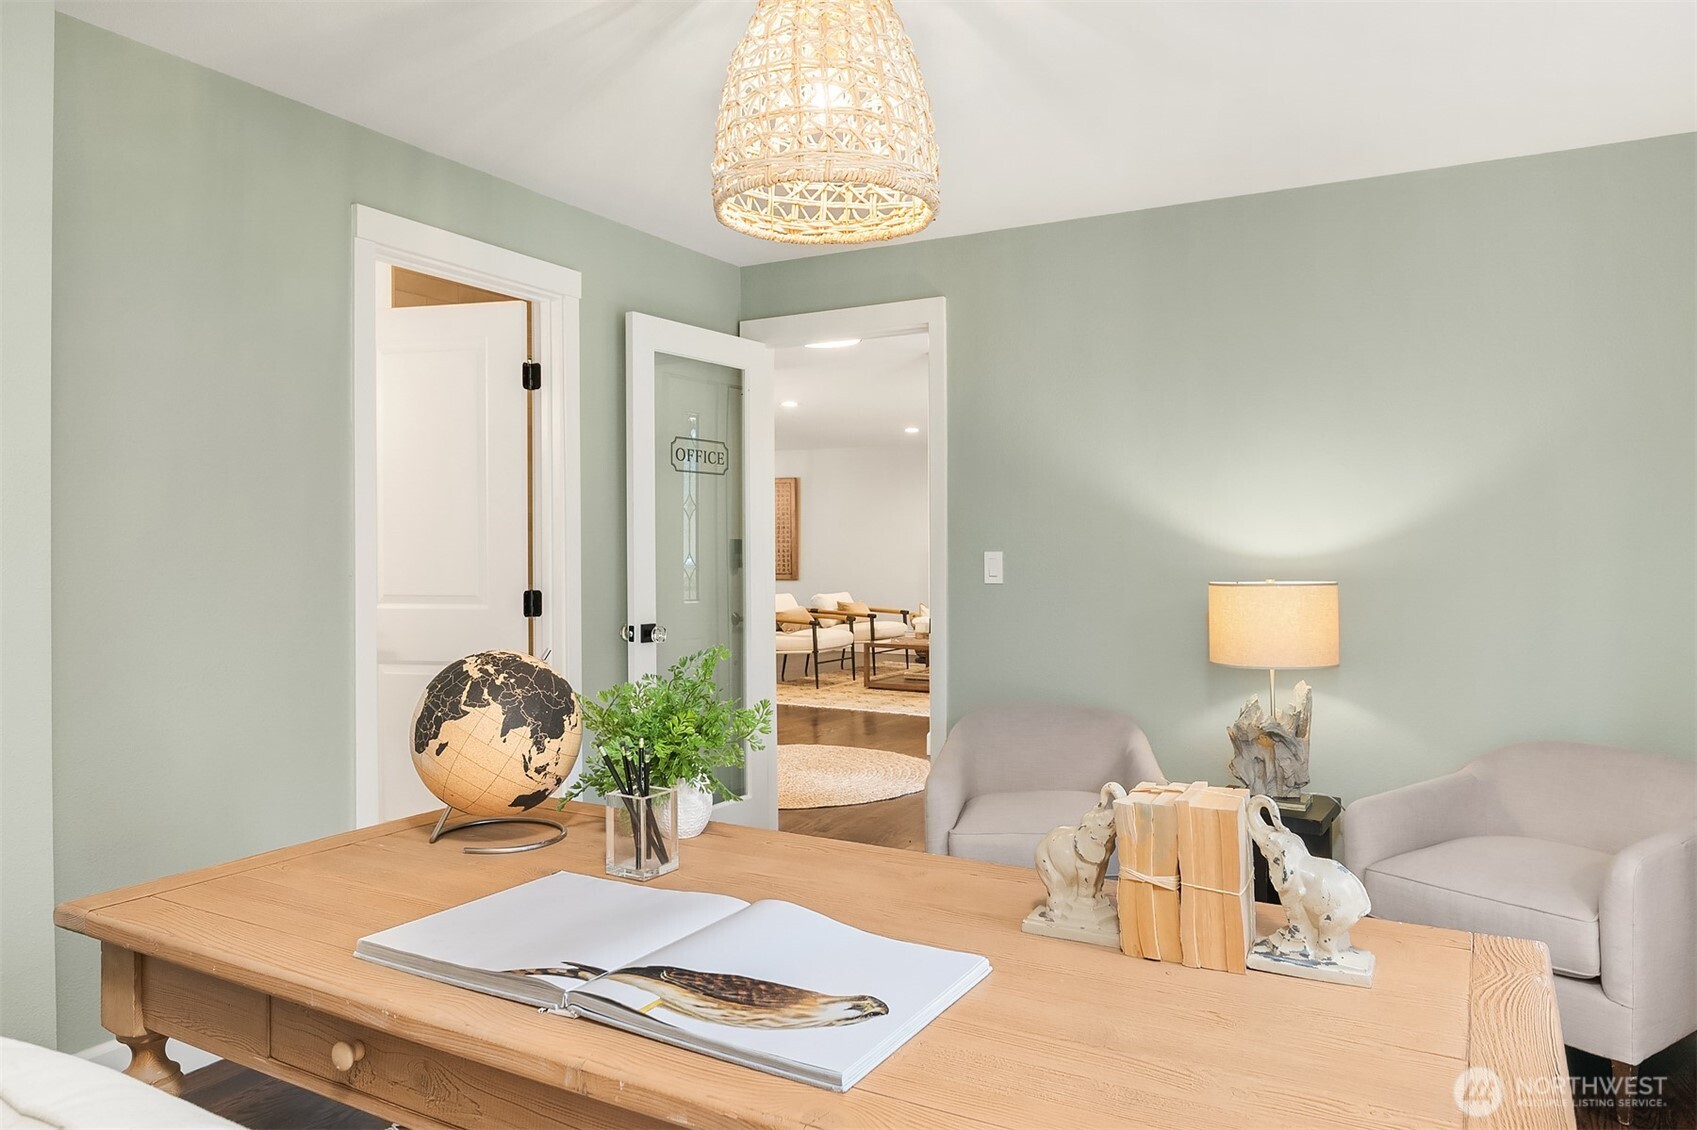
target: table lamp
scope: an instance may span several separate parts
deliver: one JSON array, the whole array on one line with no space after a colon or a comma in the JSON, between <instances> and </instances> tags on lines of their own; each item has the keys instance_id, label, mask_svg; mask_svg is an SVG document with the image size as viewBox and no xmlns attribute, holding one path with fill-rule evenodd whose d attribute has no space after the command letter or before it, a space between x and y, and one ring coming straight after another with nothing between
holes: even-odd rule
<instances>
[{"instance_id":1,"label":"table lamp","mask_svg":"<svg viewBox=\"0 0 1697 1130\"><path fill-rule=\"evenodd\" d=\"M1282 801L1298 800L1309 781L1309 736L1312 690L1304 681L1296 685L1293 703L1281 713L1276 705L1276 670L1337 666L1339 659L1338 583L1269 581L1208 583L1208 633L1210 662L1226 666L1268 670L1270 700L1264 713L1257 697L1251 697L1228 732L1235 750L1227 768L1248 788Z\"/></svg>"}]
</instances>

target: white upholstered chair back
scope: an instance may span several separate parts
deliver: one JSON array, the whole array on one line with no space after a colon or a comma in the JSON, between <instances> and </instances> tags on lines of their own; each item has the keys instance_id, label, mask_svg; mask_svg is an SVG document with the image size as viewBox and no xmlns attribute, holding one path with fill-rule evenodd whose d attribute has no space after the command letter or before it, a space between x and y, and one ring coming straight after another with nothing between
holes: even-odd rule
<instances>
[{"instance_id":1,"label":"white upholstered chair back","mask_svg":"<svg viewBox=\"0 0 1697 1130\"><path fill-rule=\"evenodd\" d=\"M1502 748L1480 757L1461 772L1473 775L1480 784L1467 803L1477 806L1472 822L1477 834L1531 837L1576 845L1611 854L1652 835L1673 830L1697 820L1697 764L1608 747L1564 742L1529 742Z\"/></svg>"},{"instance_id":2,"label":"white upholstered chair back","mask_svg":"<svg viewBox=\"0 0 1697 1130\"><path fill-rule=\"evenodd\" d=\"M1115 781L1130 789L1143 780L1165 781L1147 738L1135 721L1123 715L1100 709L1044 704L1027 704L978 710L961 719L951 732L949 742L972 752L960 767L965 779L966 795L1029 790L1099 790L1105 782Z\"/></svg>"}]
</instances>

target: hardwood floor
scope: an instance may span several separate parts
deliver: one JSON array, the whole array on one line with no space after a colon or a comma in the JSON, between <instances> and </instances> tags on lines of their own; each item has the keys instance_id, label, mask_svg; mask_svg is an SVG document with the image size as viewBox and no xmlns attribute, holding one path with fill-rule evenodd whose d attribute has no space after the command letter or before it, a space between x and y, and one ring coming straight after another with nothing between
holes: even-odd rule
<instances>
[{"instance_id":1,"label":"hardwood floor","mask_svg":"<svg viewBox=\"0 0 1697 1130\"><path fill-rule=\"evenodd\" d=\"M778 709L777 738L782 744L823 744L888 750L924 759L930 719L920 716L782 706ZM890 800L831 808L780 810L779 829L807 835L920 851L924 848L924 792Z\"/></svg>"},{"instance_id":2,"label":"hardwood floor","mask_svg":"<svg viewBox=\"0 0 1697 1130\"><path fill-rule=\"evenodd\" d=\"M223 1061L186 1076L185 1099L250 1128L325 1128L329 1130L381 1130L388 1122ZM884 749L924 758L929 720L922 717L785 706L778 709L778 741L785 743L829 744ZM786 831L911 850L923 850L924 797L922 793L870 804L780 811L780 827ZM1632 1124L1642 1130L1697 1130L1697 1037L1691 1037L1650 1058L1641 1068L1642 1094L1657 1105L1636 1108ZM1611 1130L1617 1125L1612 1106L1606 1099L1611 1073L1607 1060L1568 1049L1569 1072L1575 1081L1577 1130Z\"/></svg>"},{"instance_id":3,"label":"hardwood floor","mask_svg":"<svg viewBox=\"0 0 1697 1130\"><path fill-rule=\"evenodd\" d=\"M356 1110L298 1087L224 1060L185 1075L182 1097L200 1107L240 1125L258 1130L278 1130L309 1127L315 1130L383 1130L390 1125L388 1120Z\"/></svg>"}]
</instances>

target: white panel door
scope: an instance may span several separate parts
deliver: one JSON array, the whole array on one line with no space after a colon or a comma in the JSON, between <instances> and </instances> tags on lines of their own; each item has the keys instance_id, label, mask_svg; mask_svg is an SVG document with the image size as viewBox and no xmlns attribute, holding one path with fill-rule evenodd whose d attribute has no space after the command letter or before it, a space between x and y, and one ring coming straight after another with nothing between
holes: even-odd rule
<instances>
[{"instance_id":1,"label":"white panel door","mask_svg":"<svg viewBox=\"0 0 1697 1130\"><path fill-rule=\"evenodd\" d=\"M378 309L376 338L377 502L377 704L379 735L379 819L387 820L442 806L421 784L412 766L409 733L413 709L430 678L453 660L485 649L527 650L527 630L522 601L528 586L526 404L520 371L527 352L525 303L511 302Z\"/></svg>"},{"instance_id":2,"label":"white panel door","mask_svg":"<svg viewBox=\"0 0 1697 1130\"><path fill-rule=\"evenodd\" d=\"M757 342L636 313L627 313L627 491L629 675L632 679L664 669L684 656L716 644L729 648L732 658L716 672L723 693L746 704L775 699L772 611L774 587L772 350ZM763 827L777 827L776 737L770 734L740 772L722 772L719 779L741 799L716 804L714 819Z\"/></svg>"}]
</instances>

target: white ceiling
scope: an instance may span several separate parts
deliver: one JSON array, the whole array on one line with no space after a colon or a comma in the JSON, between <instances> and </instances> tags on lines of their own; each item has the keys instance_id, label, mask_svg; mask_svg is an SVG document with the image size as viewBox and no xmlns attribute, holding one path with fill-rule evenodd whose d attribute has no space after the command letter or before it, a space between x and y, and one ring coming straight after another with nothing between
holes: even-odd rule
<instances>
[{"instance_id":1,"label":"white ceiling","mask_svg":"<svg viewBox=\"0 0 1697 1130\"><path fill-rule=\"evenodd\" d=\"M1681 2L1113 2L898 0L933 99L943 166L941 214L924 239L1697 130L1697 5ZM61 11L568 202L739 265L811 253L733 233L716 224L709 201L712 136L726 61L753 8L752 0L449 2L60 0Z\"/></svg>"},{"instance_id":2,"label":"white ceiling","mask_svg":"<svg viewBox=\"0 0 1697 1130\"><path fill-rule=\"evenodd\" d=\"M774 399L777 422L776 447L781 450L914 445L922 449L927 441L928 334L914 334L861 341L858 345L839 349L780 348L775 351ZM906 434L906 427L919 427L919 434ZM796 408L782 408L783 402L794 400Z\"/></svg>"}]
</instances>

